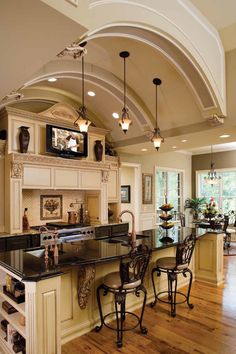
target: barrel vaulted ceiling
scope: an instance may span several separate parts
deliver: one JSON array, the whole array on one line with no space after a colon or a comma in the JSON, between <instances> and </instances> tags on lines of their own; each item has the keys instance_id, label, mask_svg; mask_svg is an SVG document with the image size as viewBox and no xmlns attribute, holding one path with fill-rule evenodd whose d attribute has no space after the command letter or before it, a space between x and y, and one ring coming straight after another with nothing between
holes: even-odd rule
<instances>
[{"instance_id":1,"label":"barrel vaulted ceiling","mask_svg":"<svg viewBox=\"0 0 236 354\"><path fill-rule=\"evenodd\" d=\"M86 94L85 102L90 120L97 126L107 128L110 132L108 138L122 152L138 153L141 148L151 147L148 137L155 124L155 89L152 81L155 76L161 78L162 84L158 89L158 123L166 142L163 146L163 151L171 150L181 139L188 140L189 147L199 146L199 135L209 143L209 135L214 140L228 127L233 131L232 121L225 119L225 125L213 129L208 119L214 114L226 116L224 84L224 61L222 54L223 47L219 47L219 58L222 62L210 70L197 51L195 57L187 40L184 47L180 37L176 39L171 37L171 31L164 33L161 22L156 24L156 28L144 24L132 23L132 19L116 10L116 21L109 23L105 15L103 26L93 12L98 4L118 5L119 1L84 1L82 11L85 18L78 18L74 15L80 8L81 1L58 1L65 6L61 10L53 8L55 1L23 0L20 7L17 0L1 0L0 11L5 30L5 43L7 38L11 45L4 49L4 54L0 60L0 72L4 71L3 82L4 86L0 91L3 105L7 104L17 108L40 112L58 102L68 103L77 109L81 103L81 58L76 59L66 56L60 58L56 55L71 43L87 41L85 60L85 92L94 91L97 96L91 97ZM113 112L121 113L123 105L123 62L119 55L119 51L128 50L131 56L126 60L127 76L127 103L133 123L125 136L121 130L116 119L111 116ZM14 89L22 95L17 101L6 96ZM181 1L184 9L193 11L193 5L188 1ZM164 2L160 0L156 2L148 0L149 6L159 2L163 6ZM47 82L50 77L58 78L56 82ZM214 29L215 42L219 45L217 33ZM215 75L216 71L220 73L218 82ZM9 27L13 22L14 30ZM191 1L197 6L197 0ZM142 1L135 1L139 6ZM88 2L88 7L84 6Z\"/></svg>"}]
</instances>

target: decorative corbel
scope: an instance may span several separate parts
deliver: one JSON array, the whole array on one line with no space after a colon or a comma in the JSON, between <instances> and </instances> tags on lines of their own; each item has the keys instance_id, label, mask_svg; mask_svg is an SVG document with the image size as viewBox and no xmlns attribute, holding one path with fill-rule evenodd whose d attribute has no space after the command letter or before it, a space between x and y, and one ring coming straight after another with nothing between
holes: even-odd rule
<instances>
[{"instance_id":1,"label":"decorative corbel","mask_svg":"<svg viewBox=\"0 0 236 354\"><path fill-rule=\"evenodd\" d=\"M102 174L102 180L101 178L102 183L108 183L109 175L109 171L104 171L103 169Z\"/></svg>"},{"instance_id":2,"label":"decorative corbel","mask_svg":"<svg viewBox=\"0 0 236 354\"><path fill-rule=\"evenodd\" d=\"M11 178L21 179L23 175L23 165L22 163L12 162L11 165Z\"/></svg>"},{"instance_id":3,"label":"decorative corbel","mask_svg":"<svg viewBox=\"0 0 236 354\"><path fill-rule=\"evenodd\" d=\"M85 309L87 305L89 296L90 297L92 284L95 277L95 266L96 265L93 264L89 265L79 266L78 279L78 302L81 309Z\"/></svg>"}]
</instances>

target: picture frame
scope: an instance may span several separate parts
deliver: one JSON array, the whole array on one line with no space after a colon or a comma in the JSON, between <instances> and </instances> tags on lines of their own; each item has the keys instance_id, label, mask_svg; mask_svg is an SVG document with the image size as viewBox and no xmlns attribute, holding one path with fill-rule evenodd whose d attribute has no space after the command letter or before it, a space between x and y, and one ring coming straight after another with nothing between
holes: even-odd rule
<instances>
[{"instance_id":1,"label":"picture frame","mask_svg":"<svg viewBox=\"0 0 236 354\"><path fill-rule=\"evenodd\" d=\"M62 195L40 195L40 220L53 220L62 219Z\"/></svg>"},{"instance_id":2,"label":"picture frame","mask_svg":"<svg viewBox=\"0 0 236 354\"><path fill-rule=\"evenodd\" d=\"M121 188L121 203L129 203L131 202L131 198L130 193L131 189L130 185L122 185Z\"/></svg>"},{"instance_id":3,"label":"picture frame","mask_svg":"<svg viewBox=\"0 0 236 354\"><path fill-rule=\"evenodd\" d=\"M147 173L143 173L142 176L142 203L145 204L152 204L153 202L153 174Z\"/></svg>"}]
</instances>

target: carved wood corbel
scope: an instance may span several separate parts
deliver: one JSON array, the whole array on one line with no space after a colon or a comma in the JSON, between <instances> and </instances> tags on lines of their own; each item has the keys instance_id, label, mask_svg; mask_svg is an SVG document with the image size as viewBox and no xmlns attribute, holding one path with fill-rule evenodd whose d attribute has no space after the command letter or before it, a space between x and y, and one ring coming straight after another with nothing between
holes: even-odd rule
<instances>
[{"instance_id":1,"label":"carved wood corbel","mask_svg":"<svg viewBox=\"0 0 236 354\"><path fill-rule=\"evenodd\" d=\"M102 180L101 178L102 183L108 183L109 175L109 171L104 171L103 169L102 174Z\"/></svg>"},{"instance_id":2,"label":"carved wood corbel","mask_svg":"<svg viewBox=\"0 0 236 354\"><path fill-rule=\"evenodd\" d=\"M85 309L87 305L89 296L90 297L92 284L95 277L95 265L93 264L91 265L87 265L81 266L79 267L78 276L78 302L81 309Z\"/></svg>"},{"instance_id":3,"label":"carved wood corbel","mask_svg":"<svg viewBox=\"0 0 236 354\"><path fill-rule=\"evenodd\" d=\"M11 165L11 178L21 179L23 174L23 165L22 163L12 162Z\"/></svg>"}]
</instances>

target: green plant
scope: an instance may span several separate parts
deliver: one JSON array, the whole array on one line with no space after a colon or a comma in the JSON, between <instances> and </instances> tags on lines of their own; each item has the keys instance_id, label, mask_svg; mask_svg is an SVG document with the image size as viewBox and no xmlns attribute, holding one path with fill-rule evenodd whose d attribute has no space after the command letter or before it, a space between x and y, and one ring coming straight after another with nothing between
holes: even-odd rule
<instances>
[{"instance_id":1,"label":"green plant","mask_svg":"<svg viewBox=\"0 0 236 354\"><path fill-rule=\"evenodd\" d=\"M198 218L198 214L202 211L202 208L206 203L207 202L205 197L201 198L187 198L185 202L184 209L191 209L193 216L196 220Z\"/></svg>"}]
</instances>

